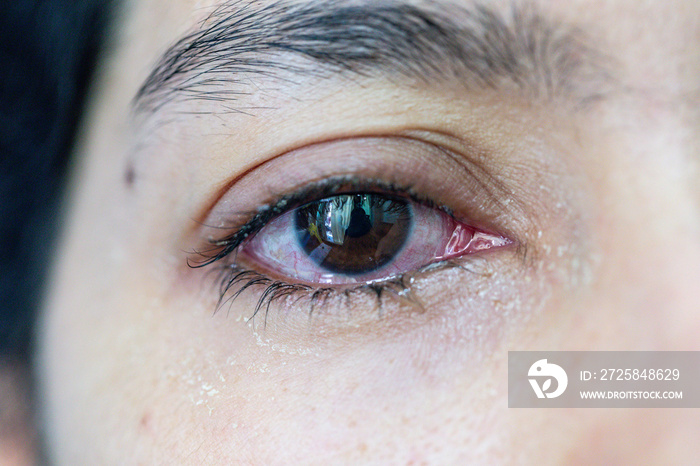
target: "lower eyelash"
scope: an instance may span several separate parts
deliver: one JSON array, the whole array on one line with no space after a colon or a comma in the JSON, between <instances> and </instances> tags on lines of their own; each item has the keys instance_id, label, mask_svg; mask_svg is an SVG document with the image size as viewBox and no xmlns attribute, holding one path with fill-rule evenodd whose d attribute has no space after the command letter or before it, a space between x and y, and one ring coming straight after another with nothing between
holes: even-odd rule
<instances>
[{"instance_id":1,"label":"lower eyelash","mask_svg":"<svg viewBox=\"0 0 700 466\"><path fill-rule=\"evenodd\" d=\"M314 288L304 284L292 284L270 278L258 272L247 269L237 264L225 265L218 268L221 275L218 280L219 286L219 298L216 308L216 312L220 311L225 305L231 306L233 302L247 290L263 288L253 311L248 320L252 319L264 309L264 318L265 324L273 302L289 299L293 299L291 305L295 306L301 301L307 300L309 318L313 315L316 308L332 299L344 296L348 302L359 293L365 294L376 298L378 314L381 315L384 301L383 297L388 294L425 312L424 304L410 291L414 275L428 271L454 268L471 273L479 273L453 260L447 260L442 262L430 264L413 272L385 279L381 281L367 283L345 288L335 287Z\"/></svg>"}]
</instances>

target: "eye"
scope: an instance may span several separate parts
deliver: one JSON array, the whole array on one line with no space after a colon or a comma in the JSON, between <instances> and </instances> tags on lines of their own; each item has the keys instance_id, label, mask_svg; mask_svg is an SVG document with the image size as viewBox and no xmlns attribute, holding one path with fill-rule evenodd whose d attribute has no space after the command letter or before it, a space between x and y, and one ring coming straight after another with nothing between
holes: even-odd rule
<instances>
[{"instance_id":1,"label":"eye","mask_svg":"<svg viewBox=\"0 0 700 466\"><path fill-rule=\"evenodd\" d=\"M338 285L374 282L392 278L434 263L510 244L509 240L499 235L483 231L456 220L444 211L397 195L367 192L356 192L330 196L307 203L283 213L272 219L244 242L238 252L237 261L245 263L247 267L288 282L293 281L308 284Z\"/></svg>"}]
</instances>

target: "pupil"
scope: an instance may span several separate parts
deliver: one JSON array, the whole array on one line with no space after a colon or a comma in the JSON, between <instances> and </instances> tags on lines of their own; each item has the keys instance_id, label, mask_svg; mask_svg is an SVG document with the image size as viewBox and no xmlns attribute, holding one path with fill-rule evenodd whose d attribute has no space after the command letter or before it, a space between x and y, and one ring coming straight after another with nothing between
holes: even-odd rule
<instances>
[{"instance_id":1,"label":"pupil","mask_svg":"<svg viewBox=\"0 0 700 466\"><path fill-rule=\"evenodd\" d=\"M371 272L387 264L400 252L410 231L412 222L412 210L407 202L375 194L349 194L335 196L310 203L298 209L295 217L297 237L300 245L312 261L328 271L350 275Z\"/></svg>"}]
</instances>

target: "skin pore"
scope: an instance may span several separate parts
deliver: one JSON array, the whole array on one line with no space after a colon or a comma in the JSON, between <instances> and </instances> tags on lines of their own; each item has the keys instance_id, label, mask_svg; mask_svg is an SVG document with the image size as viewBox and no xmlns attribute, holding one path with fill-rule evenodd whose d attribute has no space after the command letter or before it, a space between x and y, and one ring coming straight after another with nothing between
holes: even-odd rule
<instances>
[{"instance_id":1,"label":"skin pore","mask_svg":"<svg viewBox=\"0 0 700 466\"><path fill-rule=\"evenodd\" d=\"M233 2L220 9L217 2L136 0L124 4L113 53L105 60L79 153L66 228L42 318L38 365L48 455L59 464L166 463L437 463L671 463L696 458L700 422L694 410L517 410L507 408L507 351L512 350L696 350L700 327L695 286L700 271L699 148L700 5L689 0L640 4L634 0L521 2L426 2ZM293 279L230 255L207 267L190 268L192 261L284 196L337 177L400 187L449 210L463 224L508 238L510 245L460 257L453 266L411 267L400 287L377 294L364 289L336 291L317 301L308 290L278 299L252 317L266 285L252 285L235 299L219 293L222 269L235 263L289 284Z\"/></svg>"}]
</instances>

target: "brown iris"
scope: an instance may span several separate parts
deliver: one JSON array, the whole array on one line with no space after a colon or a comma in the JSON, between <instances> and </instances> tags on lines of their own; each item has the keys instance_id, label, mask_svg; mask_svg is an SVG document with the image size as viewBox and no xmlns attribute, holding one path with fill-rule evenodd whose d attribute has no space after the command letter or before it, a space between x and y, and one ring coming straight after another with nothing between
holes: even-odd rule
<instances>
[{"instance_id":1,"label":"brown iris","mask_svg":"<svg viewBox=\"0 0 700 466\"><path fill-rule=\"evenodd\" d=\"M302 248L315 263L329 271L351 275L367 273L377 269L389 263L401 250L411 229L412 219L412 210L409 204L405 201L377 194L345 194L331 197L310 203L297 209L296 220L297 237Z\"/></svg>"}]
</instances>

